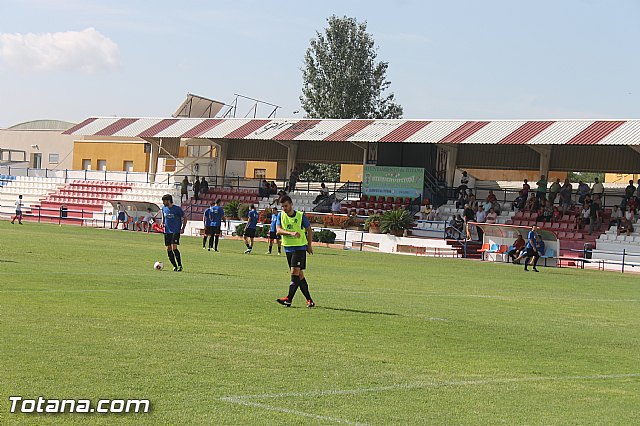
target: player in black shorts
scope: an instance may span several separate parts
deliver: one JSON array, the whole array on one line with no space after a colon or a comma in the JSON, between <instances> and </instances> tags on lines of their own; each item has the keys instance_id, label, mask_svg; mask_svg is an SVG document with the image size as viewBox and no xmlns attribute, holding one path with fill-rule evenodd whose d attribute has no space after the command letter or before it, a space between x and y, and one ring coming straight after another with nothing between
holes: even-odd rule
<instances>
[{"instance_id":1,"label":"player in black shorts","mask_svg":"<svg viewBox=\"0 0 640 426\"><path fill-rule=\"evenodd\" d=\"M277 242L278 255L281 255L281 236L277 234L277 227L278 209L274 207L272 211L271 221L269 233L269 248L267 254L272 254L272 249L274 242Z\"/></svg>"},{"instance_id":2,"label":"player in black shorts","mask_svg":"<svg viewBox=\"0 0 640 426\"><path fill-rule=\"evenodd\" d=\"M282 305L289 307L299 287L306 299L306 306L310 308L316 307L310 295L307 281L304 272L306 268L306 254L313 254L312 243L312 229L310 223L303 212L297 211L293 209L291 197L287 196L283 196L282 203L283 211L277 216L277 233L282 236L291 276L288 295L275 300Z\"/></svg>"}]
</instances>

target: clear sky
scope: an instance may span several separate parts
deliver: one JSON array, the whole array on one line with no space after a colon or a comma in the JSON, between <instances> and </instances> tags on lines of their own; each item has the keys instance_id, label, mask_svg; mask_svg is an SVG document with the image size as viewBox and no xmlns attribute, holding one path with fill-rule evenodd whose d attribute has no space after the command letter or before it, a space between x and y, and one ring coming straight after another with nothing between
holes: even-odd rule
<instances>
[{"instance_id":1,"label":"clear sky","mask_svg":"<svg viewBox=\"0 0 640 426\"><path fill-rule=\"evenodd\" d=\"M300 106L302 57L311 37L325 26L327 17L333 14L365 20L378 45L379 59L390 62L388 77L407 118L640 118L640 1L630 0L470 0L466 1L370 0L274 0L268 1L152 0L0 0L0 128L31 119L48 118L79 121L89 116L170 116L188 91L230 103L236 92L281 105L278 117L290 117ZM251 105L241 105L238 115L244 115Z\"/></svg>"}]
</instances>

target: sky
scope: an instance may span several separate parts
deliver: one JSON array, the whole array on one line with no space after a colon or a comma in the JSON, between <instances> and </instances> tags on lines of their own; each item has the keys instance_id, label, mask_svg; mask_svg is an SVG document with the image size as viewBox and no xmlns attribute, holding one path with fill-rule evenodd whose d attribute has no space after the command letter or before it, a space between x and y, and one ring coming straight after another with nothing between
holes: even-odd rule
<instances>
[{"instance_id":1,"label":"sky","mask_svg":"<svg viewBox=\"0 0 640 426\"><path fill-rule=\"evenodd\" d=\"M170 117L188 92L230 103L238 93L282 106L277 117L300 117L301 70L305 51L316 31L322 31L329 15L347 16L366 21L378 47L378 59L389 62L388 77L398 102L404 107L404 118L444 119L575 118L640 118L640 2L633 0L467 0L385 0L259 1L159 0L0 0L0 128L35 119L56 119L77 122L91 116ZM250 112L251 103L239 102L238 118ZM258 116L266 116L272 111L260 107Z\"/></svg>"}]
</instances>

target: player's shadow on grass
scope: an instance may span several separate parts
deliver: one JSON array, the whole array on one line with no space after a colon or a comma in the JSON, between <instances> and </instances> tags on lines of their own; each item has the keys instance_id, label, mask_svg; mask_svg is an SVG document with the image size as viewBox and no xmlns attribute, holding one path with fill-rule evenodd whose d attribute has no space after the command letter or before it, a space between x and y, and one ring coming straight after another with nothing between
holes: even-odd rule
<instances>
[{"instance_id":1,"label":"player's shadow on grass","mask_svg":"<svg viewBox=\"0 0 640 426\"><path fill-rule=\"evenodd\" d=\"M218 276L235 277L239 277L239 275L233 274L218 273L212 272L196 272L193 274L200 274Z\"/></svg>"},{"instance_id":2,"label":"player's shadow on grass","mask_svg":"<svg viewBox=\"0 0 640 426\"><path fill-rule=\"evenodd\" d=\"M400 314L396 313L383 312L377 311L371 311L354 309L344 308L339 308L323 306L318 306L320 307L316 307L316 309L321 309L337 311L366 314L375 315L396 316L400 316Z\"/></svg>"},{"instance_id":3,"label":"player's shadow on grass","mask_svg":"<svg viewBox=\"0 0 640 426\"><path fill-rule=\"evenodd\" d=\"M17 263L16 261L12 260L4 260L0 259L0 263Z\"/></svg>"}]
</instances>

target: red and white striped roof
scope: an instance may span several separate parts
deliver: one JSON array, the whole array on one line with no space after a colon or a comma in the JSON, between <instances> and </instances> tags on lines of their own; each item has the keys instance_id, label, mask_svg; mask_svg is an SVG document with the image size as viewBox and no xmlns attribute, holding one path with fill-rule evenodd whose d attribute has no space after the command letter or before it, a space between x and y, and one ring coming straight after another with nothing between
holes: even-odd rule
<instances>
[{"instance_id":1,"label":"red and white striped roof","mask_svg":"<svg viewBox=\"0 0 640 426\"><path fill-rule=\"evenodd\" d=\"M172 137L187 138L302 141L367 142L385 142L471 144L517 144L636 145L640 145L640 120L494 120L490 121L444 120L413 120L395 119L363 120L313 119L205 119L183 118L90 118L68 130L64 134L92 136L108 136L152 138Z\"/></svg>"}]
</instances>

